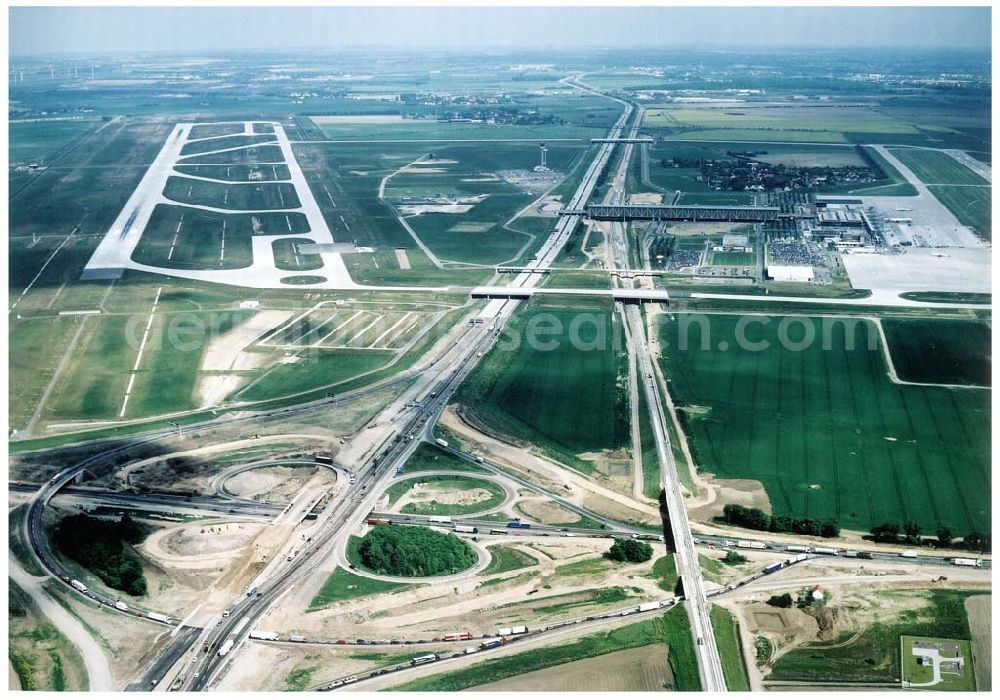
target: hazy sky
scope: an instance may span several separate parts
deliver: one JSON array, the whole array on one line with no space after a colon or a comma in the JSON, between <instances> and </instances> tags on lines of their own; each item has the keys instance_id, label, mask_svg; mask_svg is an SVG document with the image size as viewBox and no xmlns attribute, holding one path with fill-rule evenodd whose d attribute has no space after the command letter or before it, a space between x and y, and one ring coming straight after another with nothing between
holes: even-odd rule
<instances>
[{"instance_id":1,"label":"hazy sky","mask_svg":"<svg viewBox=\"0 0 1000 700\"><path fill-rule=\"evenodd\" d=\"M627 47L840 46L955 48L988 48L990 44L990 8L513 8L264 8L120 8L39 7L10 9L10 54L221 50L393 46L403 48L520 48Z\"/></svg>"}]
</instances>

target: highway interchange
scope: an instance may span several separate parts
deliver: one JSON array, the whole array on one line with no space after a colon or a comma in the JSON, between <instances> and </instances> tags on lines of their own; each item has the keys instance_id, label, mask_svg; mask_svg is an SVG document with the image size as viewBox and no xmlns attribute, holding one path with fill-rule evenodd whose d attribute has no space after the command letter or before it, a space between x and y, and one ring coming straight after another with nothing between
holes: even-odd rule
<instances>
[{"instance_id":1,"label":"highway interchange","mask_svg":"<svg viewBox=\"0 0 1000 700\"><path fill-rule=\"evenodd\" d=\"M419 369L337 399L342 403L361 399L392 387L405 386L404 398L392 404L377 421L385 434L380 446L359 463L350 466L358 482L320 513L308 544L290 561L275 561L245 594L230 606L229 614L212 627L177 626L169 643L131 689L148 689L163 683L185 691L207 690L218 680L258 622L282 596L311 573L309 563L326 558L343 547L347 537L373 510L380 495L421 442L432 440L435 423L452 394L496 340L503 324L520 302L516 299L491 300L481 315L484 323L470 324L437 357ZM259 423L273 418L292 417L331 406L332 398L296 406L224 417L192 425L150 431L121 442L108 441L108 448L65 468L40 487L18 483L9 485L12 492L30 494L23 526L32 550L49 574L69 588L65 574L50 549L42 527L43 510L57 494L73 502L165 512L196 511L200 513L258 518L273 518L281 508L226 496L221 481L218 494L206 497L179 497L160 494L123 494L70 485L87 469L123 457L138 447L224 425ZM644 320L637 305L623 305L630 349L638 361L638 377L650 411L669 525L668 543L676 552L677 569L683 582L683 603L688 607L703 689L710 691L726 691L721 662L709 615L709 606L695 544L710 543L734 548L737 544L724 538L692 535L667 429L668 420L646 336ZM561 216L529 267L540 272L520 271L506 287L530 289L538 285L582 219L579 215ZM579 210L588 202L611 161L616 143L602 143L566 209ZM591 513L576 504L522 480L520 485L539 491L565 507L595 519L604 525L603 537L647 534ZM635 145L626 143L605 200L615 203L624 201L625 181ZM610 225L614 269L629 270L627 235L623 225L615 222ZM634 114L630 138L636 138L643 111L625 103L623 113L609 132L608 139L619 139ZM537 536L595 536L595 530L533 526ZM87 596L112 610L155 623L143 609L115 610L112 601L92 592ZM455 448L447 448L455 457L479 463L481 467L510 479L518 478ZM377 514L402 525L430 524L424 517ZM564 623L598 627L603 620L622 617L621 612ZM454 522L484 529L497 522L457 517ZM220 656L216 650L231 638L236 646L227 656ZM945 564L945 557L922 557L916 563ZM783 549L780 540L758 540L768 548ZM897 556L874 552L873 557L888 558ZM575 80L579 89L591 89ZM260 461L243 466L259 467Z\"/></svg>"}]
</instances>

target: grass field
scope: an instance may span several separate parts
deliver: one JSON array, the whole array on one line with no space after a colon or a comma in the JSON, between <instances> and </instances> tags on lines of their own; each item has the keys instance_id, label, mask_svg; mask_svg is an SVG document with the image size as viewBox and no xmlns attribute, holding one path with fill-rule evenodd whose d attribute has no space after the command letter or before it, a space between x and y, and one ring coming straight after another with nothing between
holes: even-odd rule
<instances>
[{"instance_id":1,"label":"grass field","mask_svg":"<svg viewBox=\"0 0 1000 700\"><path fill-rule=\"evenodd\" d=\"M929 189L956 217L963 224L968 226L986 240L991 240L991 187L971 186L931 185Z\"/></svg>"},{"instance_id":2,"label":"grass field","mask_svg":"<svg viewBox=\"0 0 1000 700\"><path fill-rule=\"evenodd\" d=\"M628 395L623 378L627 376L627 354L614 348L614 338L621 333L619 317L611 313L609 306L548 306L532 302L508 324L500 341L487 355L461 387L454 400L472 411L490 427L515 439L530 441L550 455L581 471L590 472L593 464L579 457L581 453L621 448L629 441ZM575 333L580 341L575 348L571 340ZM562 333L551 334L558 325Z\"/></svg>"},{"instance_id":3,"label":"grass field","mask_svg":"<svg viewBox=\"0 0 1000 700\"><path fill-rule=\"evenodd\" d=\"M160 204L156 207L142 236L132 255L133 260L143 264L176 269L237 269L248 267L253 261L251 237L251 227L244 225L230 226L230 220L215 213ZM245 224L245 219L238 222Z\"/></svg>"},{"instance_id":4,"label":"grass field","mask_svg":"<svg viewBox=\"0 0 1000 700\"><path fill-rule=\"evenodd\" d=\"M327 579L317 594L310 603L307 612L313 612L327 607L333 603L345 600L350 600L383 593L394 592L413 587L409 584L384 581L356 575L337 567Z\"/></svg>"},{"instance_id":5,"label":"grass field","mask_svg":"<svg viewBox=\"0 0 1000 700\"><path fill-rule=\"evenodd\" d=\"M490 563L479 575L494 575L537 565L539 561L534 557L513 547L502 545L487 547L492 556Z\"/></svg>"},{"instance_id":6,"label":"grass field","mask_svg":"<svg viewBox=\"0 0 1000 700\"><path fill-rule=\"evenodd\" d=\"M208 153L197 155L186 156L178 160L177 165L222 164L226 165L247 164L257 164L284 163L284 155L280 147L276 145L264 145L217 153Z\"/></svg>"},{"instance_id":7,"label":"grass field","mask_svg":"<svg viewBox=\"0 0 1000 700\"><path fill-rule=\"evenodd\" d=\"M294 238L283 238L272 242L272 247L276 269L295 271L307 271L323 268L323 261L320 255L312 253L299 253L298 245L313 243L310 239Z\"/></svg>"},{"instance_id":8,"label":"grass field","mask_svg":"<svg viewBox=\"0 0 1000 700\"><path fill-rule=\"evenodd\" d=\"M713 605L710 612L714 632L719 650L727 690L731 692L748 692L750 688L740 642L739 626L732 614L720 606Z\"/></svg>"},{"instance_id":9,"label":"grass field","mask_svg":"<svg viewBox=\"0 0 1000 700\"><path fill-rule=\"evenodd\" d=\"M713 252L711 255L711 260L710 264L714 266L731 267L750 267L756 264L757 256L755 253L734 252Z\"/></svg>"},{"instance_id":10,"label":"grass field","mask_svg":"<svg viewBox=\"0 0 1000 700\"><path fill-rule=\"evenodd\" d=\"M738 109L648 109L644 117L644 125L652 127L667 127L681 129L697 129L777 132L783 135L790 134L822 135L828 133L858 132L896 134L915 134L920 133L910 124L872 111L846 108L788 107L781 108L766 108Z\"/></svg>"},{"instance_id":11,"label":"grass field","mask_svg":"<svg viewBox=\"0 0 1000 700\"><path fill-rule=\"evenodd\" d=\"M363 373L374 370L387 364L395 354L387 351L377 351L325 350L306 353L300 362L281 364L267 371L239 395L242 400L255 401L302 392L346 381Z\"/></svg>"},{"instance_id":12,"label":"grass field","mask_svg":"<svg viewBox=\"0 0 1000 700\"><path fill-rule=\"evenodd\" d=\"M215 151L246 146L255 146L263 143L276 141L273 135L240 135L223 136L186 143L181 150L181 156L195 155Z\"/></svg>"},{"instance_id":13,"label":"grass field","mask_svg":"<svg viewBox=\"0 0 1000 700\"><path fill-rule=\"evenodd\" d=\"M8 655L10 672L17 677L22 691L88 691L88 679L85 665L79 652L69 639L44 617L31 599L12 579L8 579Z\"/></svg>"},{"instance_id":14,"label":"grass field","mask_svg":"<svg viewBox=\"0 0 1000 700\"><path fill-rule=\"evenodd\" d=\"M841 682L899 682L901 678L900 665L900 637L904 635L937 637L968 640L970 636L964 605L965 598L971 593L949 590L936 590L929 593L919 593L920 598L913 607L900 611L895 610L858 633L846 632L834 641L807 644L789 652L776 661L767 680L792 680L812 682L836 681Z\"/></svg>"},{"instance_id":15,"label":"grass field","mask_svg":"<svg viewBox=\"0 0 1000 700\"><path fill-rule=\"evenodd\" d=\"M435 470L455 470L480 472L483 470L478 467L441 450L437 446L427 443L421 443L404 465L404 472Z\"/></svg>"},{"instance_id":16,"label":"grass field","mask_svg":"<svg viewBox=\"0 0 1000 700\"><path fill-rule=\"evenodd\" d=\"M417 487L429 488L444 495L448 492L457 492L475 489L489 491L489 499L468 503L449 503L436 500L413 502L405 504L400 512L408 514L425 515L461 515L478 512L496 507L502 503L505 497L505 492L502 487L488 480L468 477L438 475L403 479L392 484L386 491L390 505L394 505L401 498Z\"/></svg>"},{"instance_id":17,"label":"grass field","mask_svg":"<svg viewBox=\"0 0 1000 700\"><path fill-rule=\"evenodd\" d=\"M682 349L680 323L670 322L661 327L661 337L669 349L661 361L700 468L722 477L761 480L776 515L838 519L842 527L866 531L882 522L916 520L928 533L949 525L955 532L990 531L989 468L990 395L986 392L891 384L878 342L869 350L869 327L860 321L855 328L853 350L848 350L846 325L839 321L824 330L819 320L810 320L816 341L796 352L779 345L777 317L765 326L757 316L746 328L746 341L770 343L766 349L741 349L736 345L738 316L717 316L687 320L687 349ZM803 338L803 326L797 323L788 328L788 339L797 342ZM730 344L726 351L718 349L720 341ZM830 350L823 350L823 337L828 338Z\"/></svg>"},{"instance_id":18,"label":"grass field","mask_svg":"<svg viewBox=\"0 0 1000 700\"><path fill-rule=\"evenodd\" d=\"M676 569L676 562L673 554L669 554L659 558L654 562L652 570L653 576L658 579L658 586L665 591L675 593L678 577Z\"/></svg>"},{"instance_id":19,"label":"grass field","mask_svg":"<svg viewBox=\"0 0 1000 700\"><path fill-rule=\"evenodd\" d=\"M300 203L293 184L289 183L243 183L225 184L175 176L171 176L167 181L163 193L166 198L179 203L245 211L291 209L298 208Z\"/></svg>"},{"instance_id":20,"label":"grass field","mask_svg":"<svg viewBox=\"0 0 1000 700\"><path fill-rule=\"evenodd\" d=\"M913 382L991 386L991 327L987 322L971 321L912 319L884 319L882 324L897 373L902 380Z\"/></svg>"},{"instance_id":21,"label":"grass field","mask_svg":"<svg viewBox=\"0 0 1000 700\"><path fill-rule=\"evenodd\" d=\"M891 153L914 172L920 180L926 184L967 185L989 186L989 182L976 173L947 154L939 151L909 148L889 148Z\"/></svg>"},{"instance_id":22,"label":"grass field","mask_svg":"<svg viewBox=\"0 0 1000 700\"><path fill-rule=\"evenodd\" d=\"M290 180L290 173L287 165L272 164L259 166L239 165L226 166L222 165L198 165L188 166L179 165L174 169L182 174L235 182L250 182L257 179L268 180Z\"/></svg>"},{"instance_id":23,"label":"grass field","mask_svg":"<svg viewBox=\"0 0 1000 700\"><path fill-rule=\"evenodd\" d=\"M647 620L605 632L587 636L569 644L541 648L519 654L488 660L454 672L431 675L393 687L393 691L459 691L546 668L622 650L664 644L668 646L669 661L674 676L675 690L686 691L701 690L687 615L682 607L675 607L659 618Z\"/></svg>"}]
</instances>

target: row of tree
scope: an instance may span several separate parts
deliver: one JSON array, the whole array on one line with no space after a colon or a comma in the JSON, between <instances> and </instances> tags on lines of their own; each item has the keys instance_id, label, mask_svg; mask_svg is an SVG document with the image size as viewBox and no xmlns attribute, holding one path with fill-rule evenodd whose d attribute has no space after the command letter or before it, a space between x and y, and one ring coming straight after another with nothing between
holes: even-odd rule
<instances>
[{"instance_id":1,"label":"row of tree","mask_svg":"<svg viewBox=\"0 0 1000 700\"><path fill-rule=\"evenodd\" d=\"M736 504L726 504L723 510L723 520L727 524L755 530L779 533L789 533L830 538L839 536L840 530L839 523L835 519L821 520L810 518L793 518L789 516L777 516L768 514L761 510Z\"/></svg>"},{"instance_id":2,"label":"row of tree","mask_svg":"<svg viewBox=\"0 0 1000 700\"><path fill-rule=\"evenodd\" d=\"M945 527L938 528L935 538L924 537L920 524L913 521L906 522L901 527L899 523L890 521L874 527L870 530L873 541L882 543L903 544L917 546L933 546L943 548L961 548L979 552L987 552L991 550L991 535L973 531L959 540L951 528Z\"/></svg>"}]
</instances>

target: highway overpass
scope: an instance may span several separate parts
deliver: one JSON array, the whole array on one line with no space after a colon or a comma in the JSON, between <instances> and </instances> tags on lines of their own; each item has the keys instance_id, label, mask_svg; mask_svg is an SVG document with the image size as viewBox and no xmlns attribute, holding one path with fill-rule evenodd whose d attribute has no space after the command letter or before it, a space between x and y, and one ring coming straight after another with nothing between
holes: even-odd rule
<instances>
[{"instance_id":1,"label":"highway overpass","mask_svg":"<svg viewBox=\"0 0 1000 700\"><path fill-rule=\"evenodd\" d=\"M672 205L638 204L599 204L591 203L586 206L587 217L593 220L612 221L639 220L708 221L741 222L759 223L776 220L780 213L779 207L743 206Z\"/></svg>"},{"instance_id":2,"label":"highway overpass","mask_svg":"<svg viewBox=\"0 0 1000 700\"><path fill-rule=\"evenodd\" d=\"M471 298L484 299L509 299L526 300L540 294L551 295L570 295L583 296L610 297L615 301L632 304L647 303L669 303L669 292L661 289L647 289L611 288L604 289L594 288L529 288L502 286L483 286L474 288L470 292Z\"/></svg>"}]
</instances>

